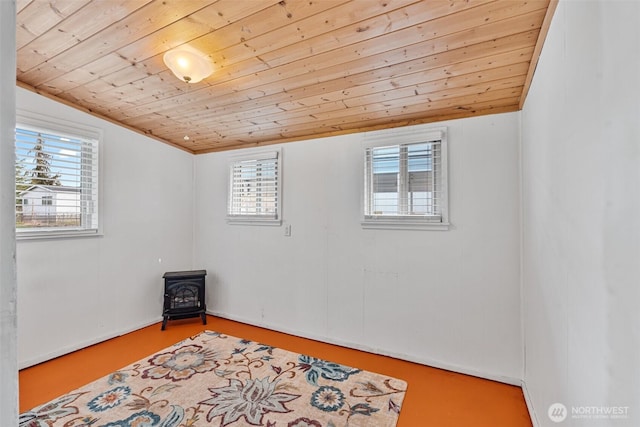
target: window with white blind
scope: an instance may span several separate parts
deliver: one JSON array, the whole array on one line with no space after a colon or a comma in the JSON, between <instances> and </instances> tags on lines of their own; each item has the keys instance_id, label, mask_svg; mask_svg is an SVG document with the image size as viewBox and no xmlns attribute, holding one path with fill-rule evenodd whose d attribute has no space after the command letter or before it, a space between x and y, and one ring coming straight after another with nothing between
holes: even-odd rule
<instances>
[{"instance_id":1,"label":"window with white blind","mask_svg":"<svg viewBox=\"0 0 640 427\"><path fill-rule=\"evenodd\" d=\"M370 133L365 136L366 145L365 154L364 228L377 228L446 229L448 225L446 129L423 131L413 128L393 129Z\"/></svg>"},{"instance_id":2,"label":"window with white blind","mask_svg":"<svg viewBox=\"0 0 640 427\"><path fill-rule=\"evenodd\" d=\"M280 162L281 154L280 150L256 153L246 156L234 157L230 166L228 206L227 218L229 223L279 225L281 224L281 175L282 171Z\"/></svg>"},{"instance_id":3,"label":"window with white blind","mask_svg":"<svg viewBox=\"0 0 640 427\"><path fill-rule=\"evenodd\" d=\"M99 209L99 142L102 134L99 130L27 113L18 113L15 135L16 171L15 194L16 230L17 239L32 238L57 237L100 234Z\"/></svg>"}]
</instances>

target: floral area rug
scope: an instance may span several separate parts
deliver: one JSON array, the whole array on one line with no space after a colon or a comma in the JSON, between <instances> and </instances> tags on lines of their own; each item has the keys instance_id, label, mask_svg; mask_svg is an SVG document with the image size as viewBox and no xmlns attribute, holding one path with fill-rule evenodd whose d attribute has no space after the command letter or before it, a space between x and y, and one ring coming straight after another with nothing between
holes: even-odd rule
<instances>
[{"instance_id":1,"label":"floral area rug","mask_svg":"<svg viewBox=\"0 0 640 427\"><path fill-rule=\"evenodd\" d=\"M20 427L194 427L214 426L317 427L369 426L392 427L396 425L407 386L404 381L280 349L267 345L209 331L205 331L43 405L20 415Z\"/></svg>"}]
</instances>

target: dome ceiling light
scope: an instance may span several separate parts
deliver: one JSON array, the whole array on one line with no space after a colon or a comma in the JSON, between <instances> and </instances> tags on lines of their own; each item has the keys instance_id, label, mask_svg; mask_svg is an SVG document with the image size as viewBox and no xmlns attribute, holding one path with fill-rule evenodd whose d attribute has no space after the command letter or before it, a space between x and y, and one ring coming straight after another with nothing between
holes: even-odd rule
<instances>
[{"instance_id":1,"label":"dome ceiling light","mask_svg":"<svg viewBox=\"0 0 640 427\"><path fill-rule=\"evenodd\" d=\"M197 83L212 74L213 70L212 64L206 56L197 50L186 45L167 51L162 58L164 62L177 78L187 83Z\"/></svg>"}]
</instances>

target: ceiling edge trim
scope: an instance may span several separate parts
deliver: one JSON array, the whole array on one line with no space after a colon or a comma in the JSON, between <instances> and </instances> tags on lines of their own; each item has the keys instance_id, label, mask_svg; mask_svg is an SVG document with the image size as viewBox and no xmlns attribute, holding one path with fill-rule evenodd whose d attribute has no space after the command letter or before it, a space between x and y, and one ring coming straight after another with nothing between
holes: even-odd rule
<instances>
[{"instance_id":1,"label":"ceiling edge trim","mask_svg":"<svg viewBox=\"0 0 640 427\"><path fill-rule=\"evenodd\" d=\"M538 62L553 16L559 2L559 0L551 0L549 4L538 36L525 81L519 104L519 109L521 110L525 102Z\"/></svg>"},{"instance_id":2,"label":"ceiling edge trim","mask_svg":"<svg viewBox=\"0 0 640 427\"><path fill-rule=\"evenodd\" d=\"M71 102L66 100L39 90L32 86L20 81L16 81L16 86L35 93L39 95L52 100L85 113L131 131L173 147L191 154L196 154L194 151L187 148L158 137L152 134L147 133L101 114L93 111L84 107L81 107Z\"/></svg>"},{"instance_id":3,"label":"ceiling edge trim","mask_svg":"<svg viewBox=\"0 0 640 427\"><path fill-rule=\"evenodd\" d=\"M304 135L292 137L253 142L248 142L243 144L231 143L226 145L194 151L195 155L226 151L261 147L270 145L301 141L358 133L422 124L434 123L457 119L507 113L519 111L518 105L514 104L508 106L470 111L462 111L459 113L454 113L423 118L409 119L401 121L351 129L339 130L312 135Z\"/></svg>"}]
</instances>

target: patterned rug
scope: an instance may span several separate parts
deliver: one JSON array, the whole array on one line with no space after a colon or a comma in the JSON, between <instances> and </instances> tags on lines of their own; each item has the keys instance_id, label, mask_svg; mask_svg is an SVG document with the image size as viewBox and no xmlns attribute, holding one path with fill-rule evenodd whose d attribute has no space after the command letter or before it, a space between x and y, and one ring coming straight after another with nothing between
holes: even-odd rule
<instances>
[{"instance_id":1,"label":"patterned rug","mask_svg":"<svg viewBox=\"0 0 640 427\"><path fill-rule=\"evenodd\" d=\"M318 427L369 426L392 427L396 425L407 385L404 381L291 352L270 346L209 331L205 331L43 405L20 415L20 427L196 427L213 426Z\"/></svg>"}]
</instances>

